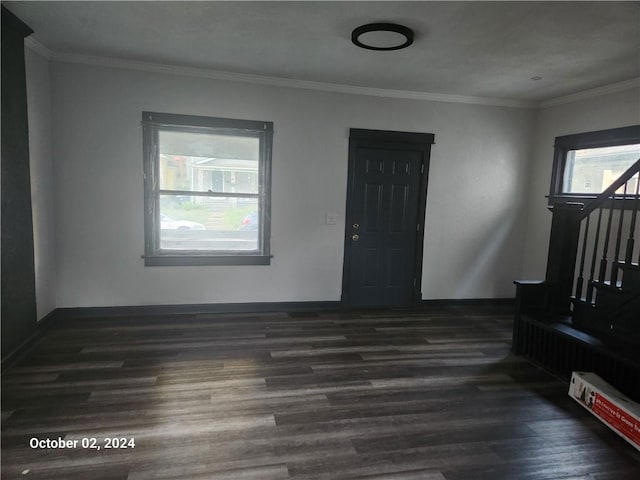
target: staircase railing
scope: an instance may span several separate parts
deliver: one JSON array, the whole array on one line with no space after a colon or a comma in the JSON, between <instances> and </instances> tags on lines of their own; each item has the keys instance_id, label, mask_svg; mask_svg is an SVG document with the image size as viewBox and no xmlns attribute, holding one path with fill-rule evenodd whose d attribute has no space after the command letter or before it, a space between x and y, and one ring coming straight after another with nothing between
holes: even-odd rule
<instances>
[{"instance_id":1,"label":"staircase railing","mask_svg":"<svg viewBox=\"0 0 640 480\"><path fill-rule=\"evenodd\" d=\"M640 158L607 189L588 203L556 203L551 208L553 212L546 277L544 281L516 281L516 304L514 318L512 350L514 354L524 356L568 380L572 371L593 371L636 401L640 401L640 386L637 381L640 369L640 240L636 240L640 235Z\"/></svg>"},{"instance_id":2,"label":"staircase railing","mask_svg":"<svg viewBox=\"0 0 640 480\"><path fill-rule=\"evenodd\" d=\"M640 208L640 158L605 190L596 198L585 206L578 215L580 226L580 253L574 279L574 297L592 303L594 299L594 290L596 285L619 286L620 266L640 263L640 251L636 247L636 238L639 234L638 212Z\"/></svg>"},{"instance_id":3,"label":"staircase railing","mask_svg":"<svg viewBox=\"0 0 640 480\"><path fill-rule=\"evenodd\" d=\"M553 212L545 285L548 296L548 308L552 314L571 315L572 298L584 299L589 302L593 301L594 282L612 282L616 286L618 279L618 266L625 261L629 263L639 261L634 255L638 244L635 240L639 233L637 229L640 222L638 218L639 199L638 190L638 177L640 170L640 158L604 191L586 204L573 202L557 203L551 208Z\"/></svg>"}]
</instances>

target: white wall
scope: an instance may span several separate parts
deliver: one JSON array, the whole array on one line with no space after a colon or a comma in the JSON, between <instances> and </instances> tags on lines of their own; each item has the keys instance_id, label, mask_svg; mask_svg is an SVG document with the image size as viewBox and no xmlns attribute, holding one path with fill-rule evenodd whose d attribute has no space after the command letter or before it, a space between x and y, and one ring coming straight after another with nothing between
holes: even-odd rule
<instances>
[{"instance_id":1,"label":"white wall","mask_svg":"<svg viewBox=\"0 0 640 480\"><path fill-rule=\"evenodd\" d=\"M553 157L553 148L555 137L559 136L640 124L640 89L630 89L624 91L542 109L538 111L533 160L529 176L530 186L527 217L526 244L522 275L526 279L543 279L545 275L551 222L551 214L547 208L547 200L545 196L549 194Z\"/></svg>"},{"instance_id":2,"label":"white wall","mask_svg":"<svg viewBox=\"0 0 640 480\"><path fill-rule=\"evenodd\" d=\"M51 114L50 69L49 61L27 47L25 53L25 62L27 86L28 119L31 189L34 243L34 258L37 316L39 321L56 307L55 294L55 255L53 173L53 158L51 135Z\"/></svg>"},{"instance_id":3,"label":"white wall","mask_svg":"<svg viewBox=\"0 0 640 480\"><path fill-rule=\"evenodd\" d=\"M56 245L58 264L57 307L229 302L330 301L340 300L346 191L348 131L350 127L434 133L427 206L423 286L423 298L485 298L513 296L512 280L519 276L522 262L525 186L535 112L525 109L429 102L322 92L74 64L52 63L52 75L55 170ZM143 110L186 114L274 121L272 204L272 265L265 266L145 267L141 258L144 246L141 114ZM326 212L338 213L338 225L324 225Z\"/></svg>"}]
</instances>

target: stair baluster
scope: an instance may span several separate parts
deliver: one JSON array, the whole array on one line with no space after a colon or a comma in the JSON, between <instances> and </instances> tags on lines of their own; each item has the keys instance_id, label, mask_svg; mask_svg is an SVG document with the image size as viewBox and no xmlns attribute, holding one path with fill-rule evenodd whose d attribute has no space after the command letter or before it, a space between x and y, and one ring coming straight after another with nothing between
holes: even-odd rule
<instances>
[{"instance_id":1,"label":"stair baluster","mask_svg":"<svg viewBox=\"0 0 640 480\"><path fill-rule=\"evenodd\" d=\"M600 263L598 279L599 282L604 282L605 280L608 263L608 255L610 239L612 221L614 209L615 201L615 191L609 198L610 205L609 213L607 221L607 226L605 239L603 249L602 257Z\"/></svg>"},{"instance_id":2,"label":"stair baluster","mask_svg":"<svg viewBox=\"0 0 640 480\"><path fill-rule=\"evenodd\" d=\"M625 264L632 264L634 245L635 241L634 238L637 214L640 207L640 172L636 176L635 203L635 207L632 211L631 216L629 236L627 243L625 255ZM640 257L638 262L640 264Z\"/></svg>"},{"instance_id":3,"label":"stair baluster","mask_svg":"<svg viewBox=\"0 0 640 480\"><path fill-rule=\"evenodd\" d=\"M617 235L616 236L616 242L613 260L612 262L611 271L610 282L612 286L616 286L618 278L618 272L619 270L617 266L620 259L619 255L620 253L622 235L623 223L625 215L626 209L625 211L626 205L628 184L628 180L624 185L623 196L621 202L621 206L619 214Z\"/></svg>"},{"instance_id":4,"label":"stair baluster","mask_svg":"<svg viewBox=\"0 0 640 480\"><path fill-rule=\"evenodd\" d=\"M581 252L579 271L579 274L576 283L575 298L581 298L583 289L584 279L584 270L586 255L587 244L589 232L590 214L586 220Z\"/></svg>"},{"instance_id":5,"label":"stair baluster","mask_svg":"<svg viewBox=\"0 0 640 480\"><path fill-rule=\"evenodd\" d=\"M591 265L590 270L589 279L587 287L586 300L587 303L591 303L593 298L594 285L593 284L594 279L595 269L599 240L602 218L602 208L598 208L598 218L595 235L594 245L592 253Z\"/></svg>"}]
</instances>

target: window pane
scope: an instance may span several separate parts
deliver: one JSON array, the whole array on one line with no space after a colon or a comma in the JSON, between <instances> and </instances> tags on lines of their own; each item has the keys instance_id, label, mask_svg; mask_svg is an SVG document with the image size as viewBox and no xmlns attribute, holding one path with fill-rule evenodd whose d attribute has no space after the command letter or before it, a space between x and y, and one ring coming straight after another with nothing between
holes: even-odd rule
<instances>
[{"instance_id":1,"label":"window pane","mask_svg":"<svg viewBox=\"0 0 640 480\"><path fill-rule=\"evenodd\" d=\"M257 251L259 229L258 198L252 198L180 196L181 195L160 195L160 248L164 250L233 251Z\"/></svg>"},{"instance_id":2,"label":"window pane","mask_svg":"<svg viewBox=\"0 0 640 480\"><path fill-rule=\"evenodd\" d=\"M206 191L230 193L258 193L259 183L259 138L253 137L167 131L159 131L159 157L160 189L169 190Z\"/></svg>"},{"instance_id":3,"label":"window pane","mask_svg":"<svg viewBox=\"0 0 640 480\"><path fill-rule=\"evenodd\" d=\"M574 150L570 150L567 154L563 182L563 193L601 193L609 186L636 161L640 158L640 144Z\"/></svg>"}]
</instances>

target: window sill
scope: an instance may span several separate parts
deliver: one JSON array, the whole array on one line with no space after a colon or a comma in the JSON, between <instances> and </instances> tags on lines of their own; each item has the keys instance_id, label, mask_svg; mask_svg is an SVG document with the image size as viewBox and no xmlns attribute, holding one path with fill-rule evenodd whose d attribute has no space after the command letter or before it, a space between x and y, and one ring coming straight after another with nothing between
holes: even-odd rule
<instances>
[{"instance_id":1,"label":"window sill","mask_svg":"<svg viewBox=\"0 0 640 480\"><path fill-rule=\"evenodd\" d=\"M597 198L599 194L557 194L547 196L549 205L560 204L577 203L581 203L583 204L591 201Z\"/></svg>"},{"instance_id":2,"label":"window sill","mask_svg":"<svg viewBox=\"0 0 640 480\"><path fill-rule=\"evenodd\" d=\"M144 256L145 266L204 266L227 265L270 265L271 255L220 255L216 256L212 255L157 255L155 256Z\"/></svg>"},{"instance_id":3,"label":"window sill","mask_svg":"<svg viewBox=\"0 0 640 480\"><path fill-rule=\"evenodd\" d=\"M596 199L601 195L599 194L559 194L557 195L551 195L547 196L549 205L560 203L566 204L569 203L587 203ZM615 200L620 201L632 199L636 199L636 195L630 192L625 195L619 194L615 194Z\"/></svg>"}]
</instances>

